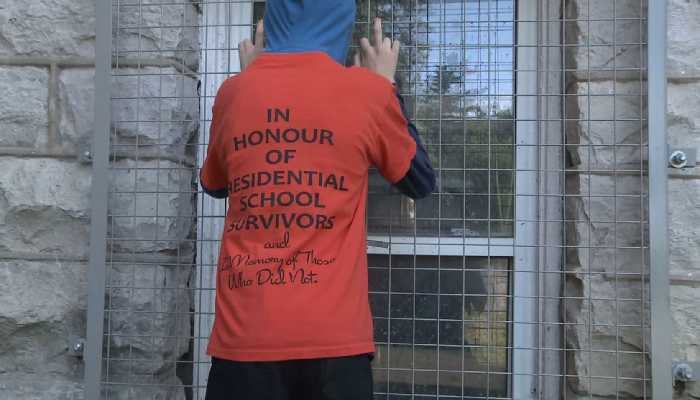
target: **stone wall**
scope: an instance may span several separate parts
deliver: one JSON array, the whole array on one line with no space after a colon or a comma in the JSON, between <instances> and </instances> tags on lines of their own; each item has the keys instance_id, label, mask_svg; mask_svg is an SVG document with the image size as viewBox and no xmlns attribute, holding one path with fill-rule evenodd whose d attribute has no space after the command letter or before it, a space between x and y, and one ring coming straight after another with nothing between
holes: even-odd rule
<instances>
[{"instance_id":1,"label":"stone wall","mask_svg":"<svg viewBox=\"0 0 700 400\"><path fill-rule=\"evenodd\" d=\"M646 75L643 69L646 63L646 51L642 44L646 39L646 2L638 0L568 0L564 9L566 89L565 107L567 154L567 173L565 179L565 208L566 274L563 310L566 348L565 365L567 398L639 398L650 392L642 379L650 377L649 358L644 353L649 347L649 308L641 300L649 298L648 283L643 279L648 270L648 229L642 223L648 216L647 201L648 185L643 160L647 142L646 121Z\"/></svg>"},{"instance_id":2,"label":"stone wall","mask_svg":"<svg viewBox=\"0 0 700 400\"><path fill-rule=\"evenodd\" d=\"M700 266L698 262L700 258L700 210L697 205L700 199L700 166L683 170L669 170L669 247L672 284L671 289L671 320L672 356L677 360L700 361ZM668 0L668 55L667 70L669 82L668 89L668 142L673 147L700 149L700 50L700 4L696 1ZM700 386L696 383L678 383L676 389L676 397L683 399L700 399Z\"/></svg>"},{"instance_id":3,"label":"stone wall","mask_svg":"<svg viewBox=\"0 0 700 400\"><path fill-rule=\"evenodd\" d=\"M111 362L103 368L110 399L185 399L179 361L190 349L192 297L189 288L194 257L194 153L189 144L196 140L199 114L196 73L199 58L198 11L194 3L172 0L120 2L113 14L113 54L119 59L113 72L112 132L93 132L95 17L94 0L1 1L0 8L0 173L0 333L0 399L20 400L75 400L82 398L83 360L68 354L68 337L84 336L90 212L91 164L77 162L76 154L90 146L93 135L110 134L113 145L110 176L109 231L105 327L109 339L105 343Z\"/></svg>"},{"instance_id":4,"label":"stone wall","mask_svg":"<svg viewBox=\"0 0 700 400\"><path fill-rule=\"evenodd\" d=\"M571 398L616 398L621 395L639 399L650 392L640 379L650 377L650 360L640 352L649 350L649 307L642 307L641 297L649 299L648 282L642 281L642 274L648 272L648 230L639 222L647 220L649 210L640 195L651 190L643 169L647 139L646 124L638 121L647 117L646 86L640 66L646 67L646 52L640 41L646 41L646 23L640 24L638 18L647 16L646 0L577 0L568 2L565 9L566 67L567 71L566 137L570 162L566 179L566 298L564 308L566 347L566 390ZM694 169L669 171L670 250L673 358L679 360L700 361L700 313L700 279L695 265L700 255L697 200L700 195L700 171ZM698 149L700 144L700 55L696 50L700 41L700 5L697 1L668 0L668 120L669 144L674 147ZM674 398L685 399L700 398L700 385L678 383ZM617 199L604 197L616 193Z\"/></svg>"}]
</instances>

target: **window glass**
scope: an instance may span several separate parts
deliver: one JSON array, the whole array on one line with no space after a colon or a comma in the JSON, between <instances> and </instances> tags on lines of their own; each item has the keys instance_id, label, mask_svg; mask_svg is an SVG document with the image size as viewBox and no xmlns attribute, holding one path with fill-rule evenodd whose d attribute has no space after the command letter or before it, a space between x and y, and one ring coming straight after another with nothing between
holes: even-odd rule
<instances>
[{"instance_id":1,"label":"window glass","mask_svg":"<svg viewBox=\"0 0 700 400\"><path fill-rule=\"evenodd\" d=\"M377 234L464 237L513 237L515 144L514 104L514 4L512 0L477 0L455 1L417 0L372 1L358 0L354 47L348 57L349 66L362 36L370 37L371 23L376 16L383 19L385 32L402 42L397 79L402 88L409 113L414 121L435 168L438 180L435 191L429 198L415 202L399 195L375 172L371 176L368 210L368 234Z\"/></svg>"},{"instance_id":2,"label":"window glass","mask_svg":"<svg viewBox=\"0 0 700 400\"><path fill-rule=\"evenodd\" d=\"M511 269L511 259L495 258L369 255L370 301L374 318L375 340L377 344L377 356L375 362L375 392L396 395L437 395L475 397L507 397L509 364L509 297Z\"/></svg>"}]
</instances>

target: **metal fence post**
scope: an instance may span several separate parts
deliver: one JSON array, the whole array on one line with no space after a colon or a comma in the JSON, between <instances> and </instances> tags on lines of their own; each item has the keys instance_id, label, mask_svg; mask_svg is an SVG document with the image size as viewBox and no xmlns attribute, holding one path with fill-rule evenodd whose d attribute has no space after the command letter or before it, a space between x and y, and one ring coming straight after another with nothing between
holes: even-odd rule
<instances>
[{"instance_id":1,"label":"metal fence post","mask_svg":"<svg viewBox=\"0 0 700 400\"><path fill-rule=\"evenodd\" d=\"M658 400L671 398L672 392L670 333L670 290L668 248L668 177L667 134L666 130L667 120L667 77L666 73L667 9L667 0L651 0L648 5L648 111L649 161L649 211L650 284L652 398Z\"/></svg>"},{"instance_id":2,"label":"metal fence post","mask_svg":"<svg viewBox=\"0 0 700 400\"><path fill-rule=\"evenodd\" d=\"M92 155L91 219L87 298L87 317L86 340L84 355L85 366L84 379L84 400L100 400L102 364L103 325L105 298L108 192L110 120L111 82L111 37L112 33L111 0L95 0L96 8L95 71L94 125Z\"/></svg>"}]
</instances>

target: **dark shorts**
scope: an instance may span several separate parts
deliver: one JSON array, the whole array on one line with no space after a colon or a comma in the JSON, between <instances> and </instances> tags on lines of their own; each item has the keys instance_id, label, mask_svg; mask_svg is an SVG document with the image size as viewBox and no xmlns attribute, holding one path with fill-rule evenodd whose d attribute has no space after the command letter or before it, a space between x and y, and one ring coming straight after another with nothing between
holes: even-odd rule
<instances>
[{"instance_id":1,"label":"dark shorts","mask_svg":"<svg viewBox=\"0 0 700 400\"><path fill-rule=\"evenodd\" d=\"M271 362L239 362L213 358L208 380L205 400L373 400L373 383L370 354L345 357Z\"/></svg>"}]
</instances>

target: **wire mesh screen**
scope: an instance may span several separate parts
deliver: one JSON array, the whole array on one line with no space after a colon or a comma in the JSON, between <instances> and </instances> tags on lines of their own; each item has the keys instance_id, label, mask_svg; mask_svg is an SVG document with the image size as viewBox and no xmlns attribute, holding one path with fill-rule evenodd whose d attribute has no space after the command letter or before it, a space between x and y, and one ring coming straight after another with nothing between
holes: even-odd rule
<instances>
[{"instance_id":1,"label":"wire mesh screen","mask_svg":"<svg viewBox=\"0 0 700 400\"><path fill-rule=\"evenodd\" d=\"M185 399L185 384L192 381L192 364L183 363L192 344L193 278L195 269L197 137L200 119L197 70L201 54L198 43L199 11L194 3L180 1L116 0L112 2L113 38L112 49L114 60L112 91L111 167L108 224L108 242L103 379L103 395L105 399Z\"/></svg>"},{"instance_id":2,"label":"wire mesh screen","mask_svg":"<svg viewBox=\"0 0 700 400\"><path fill-rule=\"evenodd\" d=\"M397 74L409 110L437 173L435 193L417 202L400 195L371 170L367 214L369 297L373 313L377 355L373 363L376 399L510 398L524 399L649 397L648 349L649 333L647 274L646 89L646 3L641 0L358 0L353 52L379 16L387 33L403 43ZM254 22L264 17L265 1L221 0L112 0L113 67L109 232L102 391L105 399L204 399L209 360L205 352L214 316L214 288L226 203L203 195L198 189L198 174L206 152L214 97L223 80L239 71L237 44L252 35Z\"/></svg>"}]
</instances>

